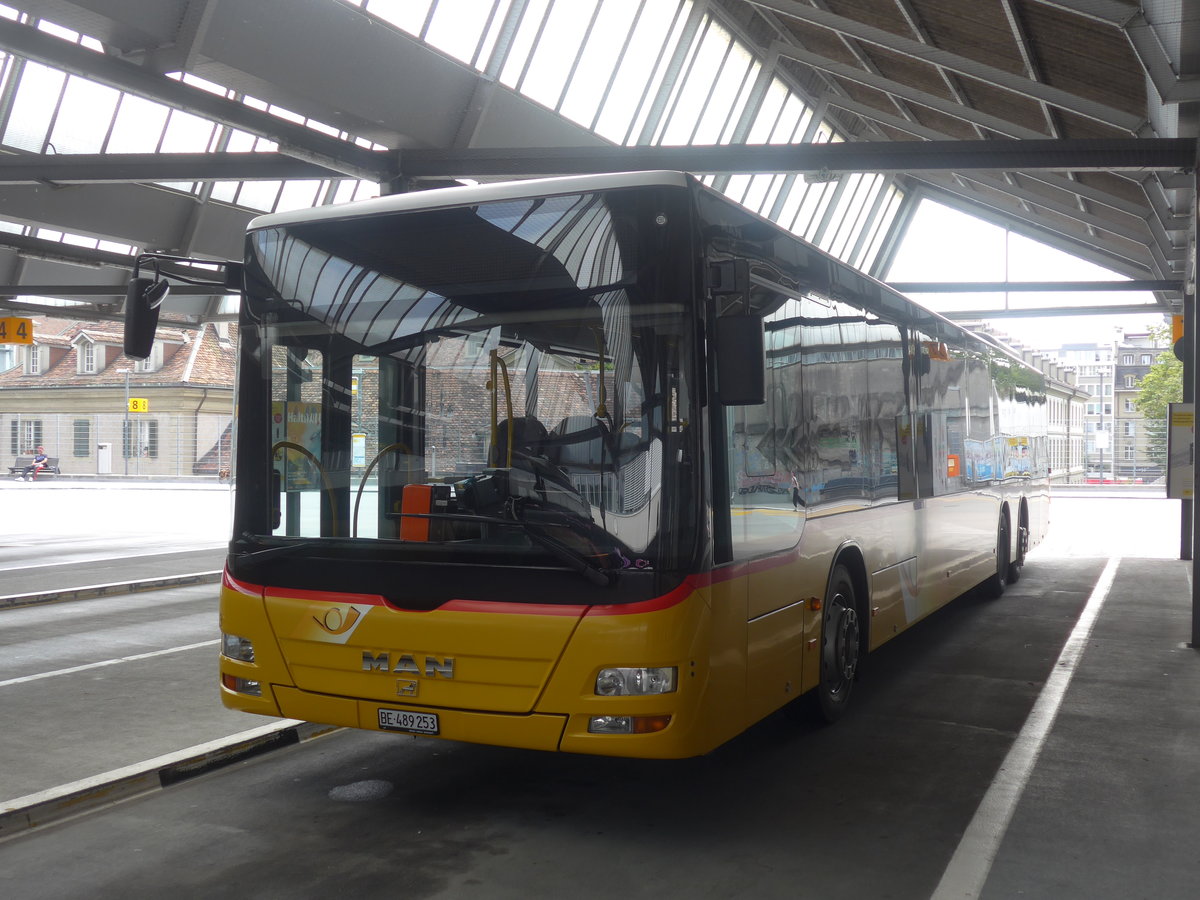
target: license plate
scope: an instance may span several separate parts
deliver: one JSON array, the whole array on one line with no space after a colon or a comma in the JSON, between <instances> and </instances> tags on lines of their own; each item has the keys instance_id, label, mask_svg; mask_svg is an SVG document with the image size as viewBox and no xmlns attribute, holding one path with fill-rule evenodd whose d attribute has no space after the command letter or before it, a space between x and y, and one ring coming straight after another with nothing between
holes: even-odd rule
<instances>
[{"instance_id":1,"label":"license plate","mask_svg":"<svg viewBox=\"0 0 1200 900\"><path fill-rule=\"evenodd\" d=\"M380 708L378 712L378 721L380 729L420 734L435 735L439 734L439 719L437 714Z\"/></svg>"}]
</instances>

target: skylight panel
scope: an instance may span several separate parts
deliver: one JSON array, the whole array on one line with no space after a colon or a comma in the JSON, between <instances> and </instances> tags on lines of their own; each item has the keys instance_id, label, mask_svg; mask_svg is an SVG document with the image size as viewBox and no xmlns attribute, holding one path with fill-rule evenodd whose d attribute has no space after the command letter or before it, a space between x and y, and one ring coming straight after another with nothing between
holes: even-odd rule
<instances>
[{"instance_id":1,"label":"skylight panel","mask_svg":"<svg viewBox=\"0 0 1200 900\"><path fill-rule=\"evenodd\" d=\"M207 152L211 150L218 127L215 122L172 108L162 139L159 151L165 153L192 152Z\"/></svg>"},{"instance_id":2,"label":"skylight panel","mask_svg":"<svg viewBox=\"0 0 1200 900\"><path fill-rule=\"evenodd\" d=\"M112 126L120 94L117 90L98 83L72 76L67 80L50 138L50 142L57 153L99 153Z\"/></svg>"},{"instance_id":3,"label":"skylight panel","mask_svg":"<svg viewBox=\"0 0 1200 900\"><path fill-rule=\"evenodd\" d=\"M5 145L15 148L39 153L44 151L47 133L51 124L58 98L65 84L66 78L64 73L33 62L26 62L19 82L3 139Z\"/></svg>"},{"instance_id":4,"label":"skylight panel","mask_svg":"<svg viewBox=\"0 0 1200 900\"><path fill-rule=\"evenodd\" d=\"M157 149L171 109L164 105L129 94L123 94L121 98L104 151L112 153L151 153Z\"/></svg>"},{"instance_id":5,"label":"skylight panel","mask_svg":"<svg viewBox=\"0 0 1200 900\"><path fill-rule=\"evenodd\" d=\"M485 34L496 19L502 19L509 5L508 0L439 0L434 8L423 38L431 45L464 63L474 65Z\"/></svg>"},{"instance_id":6,"label":"skylight panel","mask_svg":"<svg viewBox=\"0 0 1200 900\"><path fill-rule=\"evenodd\" d=\"M530 61L519 88L528 97L550 108L556 108L574 63L580 51L583 39L597 0L577 0L570 3L557 3L553 5L532 50Z\"/></svg>"},{"instance_id":7,"label":"skylight panel","mask_svg":"<svg viewBox=\"0 0 1200 900\"><path fill-rule=\"evenodd\" d=\"M623 66L628 56L626 48L631 38L631 32L642 8L641 3L603 3L581 53L575 75L567 89L560 111L563 115L587 127L593 126L600 105L613 78L619 61Z\"/></svg>"},{"instance_id":8,"label":"skylight panel","mask_svg":"<svg viewBox=\"0 0 1200 900\"><path fill-rule=\"evenodd\" d=\"M366 0L362 8L381 19L419 38L429 12L431 0Z\"/></svg>"}]
</instances>

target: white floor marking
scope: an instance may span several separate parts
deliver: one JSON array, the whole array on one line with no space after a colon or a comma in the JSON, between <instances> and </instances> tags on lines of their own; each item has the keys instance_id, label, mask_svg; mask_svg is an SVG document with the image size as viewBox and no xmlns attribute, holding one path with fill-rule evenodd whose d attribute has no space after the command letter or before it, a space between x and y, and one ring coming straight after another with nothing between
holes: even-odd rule
<instances>
[{"instance_id":1,"label":"white floor marking","mask_svg":"<svg viewBox=\"0 0 1200 900\"><path fill-rule=\"evenodd\" d=\"M1121 559L1114 557L1109 560L1062 650L1027 719L967 828L931 900L961 900L980 897L999 848L1072 679L1096 620L1111 587Z\"/></svg>"},{"instance_id":2,"label":"white floor marking","mask_svg":"<svg viewBox=\"0 0 1200 900\"><path fill-rule=\"evenodd\" d=\"M199 648L213 646L219 643L219 639L211 640L124 657L110 659L73 667L0 681L0 687L18 684L86 671L92 669L151 658Z\"/></svg>"}]
</instances>

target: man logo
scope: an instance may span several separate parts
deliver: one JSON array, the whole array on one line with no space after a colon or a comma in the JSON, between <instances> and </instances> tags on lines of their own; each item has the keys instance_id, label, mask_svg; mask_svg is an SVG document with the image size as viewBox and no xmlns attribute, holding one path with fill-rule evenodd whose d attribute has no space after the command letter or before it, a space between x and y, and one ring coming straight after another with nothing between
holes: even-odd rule
<instances>
[{"instance_id":1,"label":"man logo","mask_svg":"<svg viewBox=\"0 0 1200 900\"><path fill-rule=\"evenodd\" d=\"M423 670L417 663L412 653L385 653L374 654L369 651L362 651L362 670L386 673L401 673L430 678L439 677L453 680L455 660L449 657L442 659L432 656L425 656Z\"/></svg>"},{"instance_id":2,"label":"man logo","mask_svg":"<svg viewBox=\"0 0 1200 900\"><path fill-rule=\"evenodd\" d=\"M418 695L418 681L414 680L397 680L397 694L400 696L413 697Z\"/></svg>"}]
</instances>

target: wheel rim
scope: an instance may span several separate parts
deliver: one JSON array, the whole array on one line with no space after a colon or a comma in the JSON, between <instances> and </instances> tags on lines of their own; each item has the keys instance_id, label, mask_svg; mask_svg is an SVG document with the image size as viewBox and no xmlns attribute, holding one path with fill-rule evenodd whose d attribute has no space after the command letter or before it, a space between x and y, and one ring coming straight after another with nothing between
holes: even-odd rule
<instances>
[{"instance_id":1,"label":"wheel rim","mask_svg":"<svg viewBox=\"0 0 1200 900\"><path fill-rule=\"evenodd\" d=\"M825 682L827 691L831 697L840 697L848 690L855 674L859 655L859 626L857 613L852 606L847 605L847 597L839 592L830 601L830 618L825 650Z\"/></svg>"}]
</instances>

